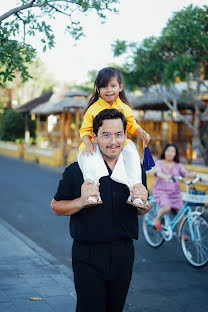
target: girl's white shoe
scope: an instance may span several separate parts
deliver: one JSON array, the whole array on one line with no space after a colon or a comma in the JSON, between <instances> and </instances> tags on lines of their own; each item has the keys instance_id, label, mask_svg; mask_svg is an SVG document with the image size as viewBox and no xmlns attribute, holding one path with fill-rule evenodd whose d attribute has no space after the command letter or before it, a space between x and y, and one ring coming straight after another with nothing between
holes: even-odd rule
<instances>
[{"instance_id":1,"label":"girl's white shoe","mask_svg":"<svg viewBox=\"0 0 208 312\"><path fill-rule=\"evenodd\" d=\"M98 200L94 197L90 196L89 198L88 196L87 202L97 202Z\"/></svg>"},{"instance_id":2,"label":"girl's white shoe","mask_svg":"<svg viewBox=\"0 0 208 312\"><path fill-rule=\"evenodd\" d=\"M129 199L128 198L127 203L137 208L139 208L145 210L146 210L146 206L143 201L139 198L135 198L134 200L131 199L133 198Z\"/></svg>"},{"instance_id":3,"label":"girl's white shoe","mask_svg":"<svg viewBox=\"0 0 208 312\"><path fill-rule=\"evenodd\" d=\"M89 206L101 204L103 203L101 199L100 195L96 196L89 196L87 200L85 201L84 206L84 207L88 207Z\"/></svg>"}]
</instances>

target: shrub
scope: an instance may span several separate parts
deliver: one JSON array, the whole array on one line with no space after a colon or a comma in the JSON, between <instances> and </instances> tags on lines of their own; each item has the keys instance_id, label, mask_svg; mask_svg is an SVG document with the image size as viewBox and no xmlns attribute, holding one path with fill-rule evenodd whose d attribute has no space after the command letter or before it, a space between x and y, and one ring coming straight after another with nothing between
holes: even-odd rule
<instances>
[{"instance_id":1,"label":"shrub","mask_svg":"<svg viewBox=\"0 0 208 312\"><path fill-rule=\"evenodd\" d=\"M22 113L17 113L17 112L6 109L1 117L0 134L0 139L6 141L10 141L14 142L18 139L24 139L25 135L25 123L24 114ZM34 120L29 119L29 124L30 136L34 138L35 138L35 132L36 124Z\"/></svg>"}]
</instances>

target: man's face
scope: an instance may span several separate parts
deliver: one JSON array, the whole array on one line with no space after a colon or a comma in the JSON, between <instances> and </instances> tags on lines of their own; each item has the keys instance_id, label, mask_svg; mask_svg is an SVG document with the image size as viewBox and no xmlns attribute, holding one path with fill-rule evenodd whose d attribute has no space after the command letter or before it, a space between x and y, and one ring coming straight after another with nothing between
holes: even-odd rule
<instances>
[{"instance_id":1,"label":"man's face","mask_svg":"<svg viewBox=\"0 0 208 312\"><path fill-rule=\"evenodd\" d=\"M121 119L111 119L107 120L103 120L102 126L98 129L97 137L93 132L93 139L96 144L98 144L100 150L104 158L104 159L109 158L111 159L118 158L121 151L123 150L124 144L127 138L127 136L124 132L123 124Z\"/></svg>"}]
</instances>

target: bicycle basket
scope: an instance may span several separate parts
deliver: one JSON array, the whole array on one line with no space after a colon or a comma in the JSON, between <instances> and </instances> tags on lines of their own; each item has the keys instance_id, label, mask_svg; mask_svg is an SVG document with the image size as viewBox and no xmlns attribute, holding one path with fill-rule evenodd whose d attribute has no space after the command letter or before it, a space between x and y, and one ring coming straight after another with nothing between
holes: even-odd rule
<instances>
[{"instance_id":1,"label":"bicycle basket","mask_svg":"<svg viewBox=\"0 0 208 312\"><path fill-rule=\"evenodd\" d=\"M192 206L204 206L204 204L208 203L208 195L203 191L197 191L196 189L192 189L190 192L192 193L182 192L181 191L182 199L183 201L188 202L189 205Z\"/></svg>"}]
</instances>

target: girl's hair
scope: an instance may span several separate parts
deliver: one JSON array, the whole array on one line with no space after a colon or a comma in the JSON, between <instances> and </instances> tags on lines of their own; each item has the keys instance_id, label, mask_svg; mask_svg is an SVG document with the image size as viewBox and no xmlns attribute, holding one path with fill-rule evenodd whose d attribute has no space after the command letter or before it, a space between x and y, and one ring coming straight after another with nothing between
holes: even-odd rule
<instances>
[{"instance_id":1,"label":"girl's hair","mask_svg":"<svg viewBox=\"0 0 208 312\"><path fill-rule=\"evenodd\" d=\"M92 96L89 100L88 105L86 110L94 103L99 99L99 94L98 90L103 87L106 87L111 79L114 77L116 77L118 81L119 85L122 84L123 84L123 78L121 72L117 69L113 67L107 67L102 69L98 72L94 85L94 91ZM131 106L129 103L125 93L124 88L119 94L121 101L130 106Z\"/></svg>"},{"instance_id":2,"label":"girl's hair","mask_svg":"<svg viewBox=\"0 0 208 312\"><path fill-rule=\"evenodd\" d=\"M178 163L180 162L179 157L179 152L177 146L174 144L166 144L164 148L160 157L160 159L165 159L165 154L166 150L170 147L174 147L176 151L176 154L173 160Z\"/></svg>"}]
</instances>

